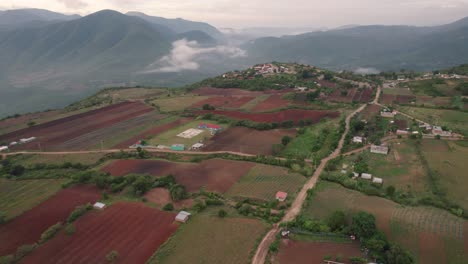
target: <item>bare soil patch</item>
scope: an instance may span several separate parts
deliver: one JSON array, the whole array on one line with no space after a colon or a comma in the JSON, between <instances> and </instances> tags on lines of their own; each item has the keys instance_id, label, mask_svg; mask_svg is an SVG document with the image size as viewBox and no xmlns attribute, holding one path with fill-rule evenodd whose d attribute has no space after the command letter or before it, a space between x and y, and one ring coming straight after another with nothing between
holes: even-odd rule
<instances>
[{"instance_id":1,"label":"bare soil patch","mask_svg":"<svg viewBox=\"0 0 468 264\"><path fill-rule=\"evenodd\" d=\"M103 171L108 172L112 175L117 176L122 176L131 173L150 174L156 176L163 176L171 174L175 177L177 182L185 186L189 192L194 192L203 187L208 191L212 191L224 193L254 166L254 163L216 159L212 159L196 163L179 163L155 160L118 160L103 168Z\"/></svg>"},{"instance_id":2,"label":"bare soil patch","mask_svg":"<svg viewBox=\"0 0 468 264\"><path fill-rule=\"evenodd\" d=\"M262 112L269 111L286 107L291 103L290 101L283 99L283 95L279 94L275 94L270 96L264 101L260 103L252 109L252 111L257 112Z\"/></svg>"},{"instance_id":3,"label":"bare soil patch","mask_svg":"<svg viewBox=\"0 0 468 264\"><path fill-rule=\"evenodd\" d=\"M31 244L37 242L44 231L51 226L59 222L66 220L70 213L74 210L76 206L95 202L101 197L99 190L93 186L77 186L71 188L62 190L44 202L9 222L0 226L0 256L6 255L14 253L19 246L27 244Z\"/></svg>"},{"instance_id":4,"label":"bare soil patch","mask_svg":"<svg viewBox=\"0 0 468 264\"><path fill-rule=\"evenodd\" d=\"M280 129L265 131L260 131L243 127L234 127L217 134L208 141L206 147L202 150L207 151L229 151L262 155L272 155L272 144L280 144L283 136L288 136L293 137L297 134L295 129Z\"/></svg>"},{"instance_id":5,"label":"bare soil patch","mask_svg":"<svg viewBox=\"0 0 468 264\"><path fill-rule=\"evenodd\" d=\"M188 199L180 201L175 202L171 200L170 194L168 190L164 188L155 188L147 192L144 197L148 200L148 201L160 206L163 206L169 203L172 203L176 209L183 208L188 208L192 206L194 201L192 200L194 199Z\"/></svg>"},{"instance_id":6,"label":"bare soil patch","mask_svg":"<svg viewBox=\"0 0 468 264\"><path fill-rule=\"evenodd\" d=\"M175 213L165 212L137 203L117 203L101 211L90 212L75 223L76 232L71 236L61 233L25 258L24 263L107 263L106 255L114 250L118 252L118 263L145 263L158 248L174 233L178 226L174 221Z\"/></svg>"},{"instance_id":7,"label":"bare soil patch","mask_svg":"<svg viewBox=\"0 0 468 264\"><path fill-rule=\"evenodd\" d=\"M212 97L196 103L191 106L190 108L196 108L198 109L203 107L203 105L208 104L217 108L237 109L241 107L252 100L256 98L255 97L249 96L223 96L221 97Z\"/></svg>"}]
</instances>

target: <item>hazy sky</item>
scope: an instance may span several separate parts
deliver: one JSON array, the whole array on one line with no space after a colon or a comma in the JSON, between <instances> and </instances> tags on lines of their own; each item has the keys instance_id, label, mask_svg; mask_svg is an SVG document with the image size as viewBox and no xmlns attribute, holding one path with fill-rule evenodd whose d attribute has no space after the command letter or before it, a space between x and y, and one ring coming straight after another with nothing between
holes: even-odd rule
<instances>
[{"instance_id":1,"label":"hazy sky","mask_svg":"<svg viewBox=\"0 0 468 264\"><path fill-rule=\"evenodd\" d=\"M329 0L235 0L131 0L1 0L0 9L8 9L30 7L48 9L53 11L85 15L103 9L112 9L123 12L132 11L140 11L152 15L161 16L171 18L180 17L193 20L208 22L218 27L333 27L352 24L393 24L432 25L448 23L468 15L468 0Z\"/></svg>"}]
</instances>

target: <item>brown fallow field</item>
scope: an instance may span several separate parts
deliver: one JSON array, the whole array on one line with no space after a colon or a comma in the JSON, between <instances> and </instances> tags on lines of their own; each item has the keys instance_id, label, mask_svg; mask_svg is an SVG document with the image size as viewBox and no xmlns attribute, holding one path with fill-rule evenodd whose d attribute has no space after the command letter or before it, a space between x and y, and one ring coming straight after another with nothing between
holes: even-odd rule
<instances>
[{"instance_id":1,"label":"brown fallow field","mask_svg":"<svg viewBox=\"0 0 468 264\"><path fill-rule=\"evenodd\" d=\"M192 94L197 94L203 96L249 96L254 97L263 95L268 94L285 94L293 91L294 89L271 90L259 91L253 91L245 90L237 88L220 88L204 87L193 91Z\"/></svg>"},{"instance_id":2,"label":"brown fallow field","mask_svg":"<svg viewBox=\"0 0 468 264\"><path fill-rule=\"evenodd\" d=\"M340 113L336 111L327 111L307 110L293 109L290 109L279 112L269 113L252 113L233 111L220 111L216 110L212 111L201 111L195 112L201 115L211 113L211 114L224 116L235 119L242 120L248 120L261 123L271 123L275 122L280 123L286 121L293 121L296 123L302 120L311 120L314 124L325 118L334 118L339 117Z\"/></svg>"},{"instance_id":3,"label":"brown fallow field","mask_svg":"<svg viewBox=\"0 0 468 264\"><path fill-rule=\"evenodd\" d=\"M14 253L18 247L28 244L32 244L38 242L42 233L51 226L59 222L64 222L75 207L83 204L96 202L101 197L99 190L93 186L78 186L62 190L44 202L9 222L0 226L0 256L8 255Z\"/></svg>"},{"instance_id":4,"label":"brown fallow field","mask_svg":"<svg viewBox=\"0 0 468 264\"><path fill-rule=\"evenodd\" d=\"M232 127L225 131L218 133L207 142L204 151L229 151L245 153L257 155L272 155L272 144L281 144L281 139L285 136L295 137L296 133L296 129L279 129L264 131L260 131L243 127Z\"/></svg>"},{"instance_id":5,"label":"brown fallow field","mask_svg":"<svg viewBox=\"0 0 468 264\"><path fill-rule=\"evenodd\" d=\"M292 102L284 99L283 98L284 95L280 94L276 94L270 96L265 100L256 105L252 110L252 111L257 112L264 112L273 110L287 107Z\"/></svg>"},{"instance_id":6,"label":"brown fallow field","mask_svg":"<svg viewBox=\"0 0 468 264\"><path fill-rule=\"evenodd\" d=\"M0 136L0 141L10 142L17 141L22 138L37 137L36 141L13 148L16 149L37 149L39 141L42 149L49 150L67 141L99 129L101 129L129 119L137 117L154 110L140 102L124 102L99 109L76 115L56 120L28 128L23 129L7 134Z\"/></svg>"},{"instance_id":7,"label":"brown fallow field","mask_svg":"<svg viewBox=\"0 0 468 264\"><path fill-rule=\"evenodd\" d=\"M206 104L219 108L237 109L241 107L252 100L256 98L255 97L247 96L221 96L219 97L212 97L196 103L191 106L190 108L200 109L201 108Z\"/></svg>"},{"instance_id":8,"label":"brown fallow field","mask_svg":"<svg viewBox=\"0 0 468 264\"><path fill-rule=\"evenodd\" d=\"M116 251L118 255L117 259L118 263L145 263L158 248L174 233L178 226L174 221L175 213L160 211L140 203L122 203L115 204L101 211L93 211L79 219L75 224L76 231L72 236L61 233L26 257L23 263L107 263L106 256L112 251Z\"/></svg>"},{"instance_id":9,"label":"brown fallow field","mask_svg":"<svg viewBox=\"0 0 468 264\"><path fill-rule=\"evenodd\" d=\"M131 173L148 174L156 176L165 176L170 174L174 175L177 183L184 185L189 192L195 192L204 186L207 191L212 191L224 193L235 183L251 169L256 164L247 162L222 160L220 159L213 159L195 163L182 163L154 160L118 160L113 162L102 169L105 172L107 172L114 176L123 176Z\"/></svg>"}]
</instances>

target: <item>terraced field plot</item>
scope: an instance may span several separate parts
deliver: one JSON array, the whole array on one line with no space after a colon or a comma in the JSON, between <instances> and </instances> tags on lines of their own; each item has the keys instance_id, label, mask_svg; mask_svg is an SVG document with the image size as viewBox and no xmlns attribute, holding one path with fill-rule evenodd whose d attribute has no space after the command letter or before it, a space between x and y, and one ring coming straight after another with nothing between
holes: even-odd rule
<instances>
[{"instance_id":1,"label":"terraced field plot","mask_svg":"<svg viewBox=\"0 0 468 264\"><path fill-rule=\"evenodd\" d=\"M105 263L107 254L114 250L118 252L118 262L123 263L145 263L148 259L171 235L179 227L174 222L175 213L165 212L136 203L117 203L99 212L95 211L87 214L75 222L76 230L72 236L61 233L26 257L23 263Z\"/></svg>"},{"instance_id":2,"label":"terraced field plot","mask_svg":"<svg viewBox=\"0 0 468 264\"><path fill-rule=\"evenodd\" d=\"M88 153L84 154L74 154L52 155L25 155L17 156L13 159L17 162L25 166L28 166L40 163L45 164L51 164L60 165L67 162L76 163L80 163L86 165L92 165L99 161L99 159L106 155L102 153Z\"/></svg>"},{"instance_id":3,"label":"terraced field plot","mask_svg":"<svg viewBox=\"0 0 468 264\"><path fill-rule=\"evenodd\" d=\"M190 95L186 96L180 96L174 97L160 98L153 101L151 102L154 104L159 107L160 111L165 112L173 112L182 111L187 108L198 102L203 101L210 98L209 96L201 96Z\"/></svg>"},{"instance_id":4,"label":"terraced field plot","mask_svg":"<svg viewBox=\"0 0 468 264\"><path fill-rule=\"evenodd\" d=\"M6 213L7 218L10 219L15 217L46 200L60 190L61 190L61 185L66 181L61 179L45 180L25 180L19 181L3 179L0 179L0 211Z\"/></svg>"},{"instance_id":5,"label":"terraced field plot","mask_svg":"<svg viewBox=\"0 0 468 264\"><path fill-rule=\"evenodd\" d=\"M260 220L232 217L220 218L207 212L195 216L186 224L180 227L174 236L164 245L158 250L154 259L148 263L178 264L181 263L224 263L229 264L248 263L250 254L254 247L256 240L260 238L267 230L267 225Z\"/></svg>"},{"instance_id":6,"label":"terraced field plot","mask_svg":"<svg viewBox=\"0 0 468 264\"><path fill-rule=\"evenodd\" d=\"M464 263L468 255L464 248L468 241L467 221L457 217L443 210L429 207L403 207L391 201L382 198L367 196L359 192L349 190L336 184L324 182L320 184L311 200L304 206L303 213L312 218L324 219L333 212L337 210L348 212L366 211L375 215L378 228L385 232L391 241L396 241L412 252L417 259L419 263L431 264L450 263Z\"/></svg>"},{"instance_id":7,"label":"terraced field plot","mask_svg":"<svg viewBox=\"0 0 468 264\"><path fill-rule=\"evenodd\" d=\"M294 173L289 173L287 169L264 165L257 165L251 169L247 175L241 178L239 182L234 185L228 192L227 195L235 197L252 198L267 201L274 200L276 192L283 191L288 193L289 197L293 196L299 190L306 180L304 176Z\"/></svg>"}]
</instances>

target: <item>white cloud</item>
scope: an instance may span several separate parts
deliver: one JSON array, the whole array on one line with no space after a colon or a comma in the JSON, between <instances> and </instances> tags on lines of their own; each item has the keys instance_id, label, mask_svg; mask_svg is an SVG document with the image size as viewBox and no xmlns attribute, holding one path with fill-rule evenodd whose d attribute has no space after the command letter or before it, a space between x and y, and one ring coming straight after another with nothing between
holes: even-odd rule
<instances>
[{"instance_id":1,"label":"white cloud","mask_svg":"<svg viewBox=\"0 0 468 264\"><path fill-rule=\"evenodd\" d=\"M85 2L81 0L56 0L59 2L65 5L66 8L71 9L82 9L88 6L89 5Z\"/></svg>"},{"instance_id":2,"label":"white cloud","mask_svg":"<svg viewBox=\"0 0 468 264\"><path fill-rule=\"evenodd\" d=\"M372 74L377 74L381 72L378 69L374 68L367 68L361 67L356 69L355 68L354 73L363 75Z\"/></svg>"},{"instance_id":3,"label":"white cloud","mask_svg":"<svg viewBox=\"0 0 468 264\"><path fill-rule=\"evenodd\" d=\"M213 47L202 47L195 41L188 41L185 39L175 41L172 45L173 47L170 53L154 63L148 66L144 73L171 72L178 72L186 70L196 70L200 68L200 64L196 60L202 55L222 55L231 58L244 57L247 55L245 51L236 47L220 45Z\"/></svg>"}]
</instances>

